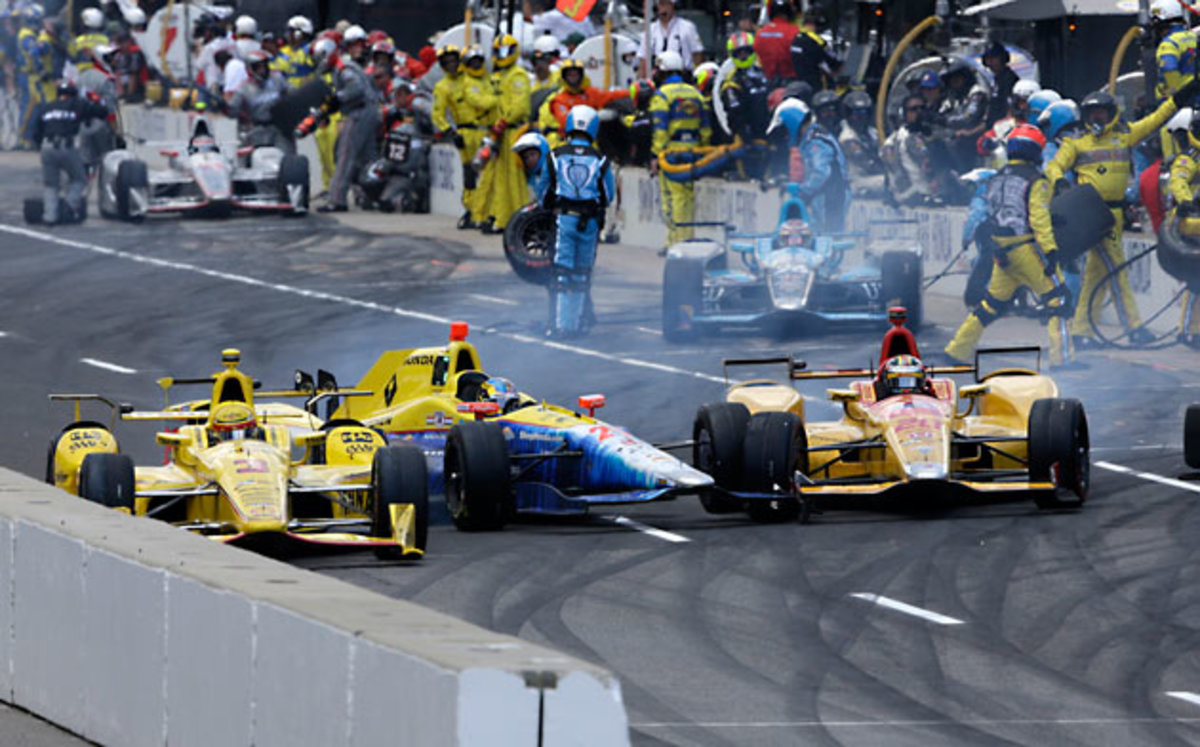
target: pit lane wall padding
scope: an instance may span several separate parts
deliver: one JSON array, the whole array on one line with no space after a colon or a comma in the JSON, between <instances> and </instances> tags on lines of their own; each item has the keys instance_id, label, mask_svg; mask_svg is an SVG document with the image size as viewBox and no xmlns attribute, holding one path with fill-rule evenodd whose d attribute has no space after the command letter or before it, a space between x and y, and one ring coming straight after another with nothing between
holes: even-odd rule
<instances>
[{"instance_id":1,"label":"pit lane wall padding","mask_svg":"<svg viewBox=\"0 0 1200 747\"><path fill-rule=\"evenodd\" d=\"M515 638L495 634L445 615L196 536L152 519L133 518L71 496L14 472L0 469L0 697L98 743L118 745L482 745L629 745L628 727L618 682L606 670Z\"/></svg>"}]
</instances>

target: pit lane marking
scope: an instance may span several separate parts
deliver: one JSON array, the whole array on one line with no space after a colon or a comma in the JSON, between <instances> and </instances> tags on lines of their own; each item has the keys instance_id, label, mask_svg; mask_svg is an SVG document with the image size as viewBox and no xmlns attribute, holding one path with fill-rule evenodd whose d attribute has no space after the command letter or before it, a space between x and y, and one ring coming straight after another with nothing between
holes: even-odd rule
<instances>
[{"instance_id":1,"label":"pit lane marking","mask_svg":"<svg viewBox=\"0 0 1200 747\"><path fill-rule=\"evenodd\" d=\"M870 593L853 593L848 596L870 602L879 606L923 619L941 625L958 625L965 624L965 621L921 608L887 597Z\"/></svg>"},{"instance_id":2,"label":"pit lane marking","mask_svg":"<svg viewBox=\"0 0 1200 747\"><path fill-rule=\"evenodd\" d=\"M1122 718L1109 718L985 719L898 720L826 721L821 720L745 722L630 722L629 727L637 729L679 729L683 728L726 729L819 728L823 729L846 728L871 728L964 726L1018 726L1029 725L1094 726L1177 723L1200 723L1200 718L1174 718L1166 717Z\"/></svg>"},{"instance_id":3,"label":"pit lane marking","mask_svg":"<svg viewBox=\"0 0 1200 747\"><path fill-rule=\"evenodd\" d=\"M79 361L90 366L117 373L124 374L137 374L137 370L100 360L91 358L83 358Z\"/></svg>"},{"instance_id":4,"label":"pit lane marking","mask_svg":"<svg viewBox=\"0 0 1200 747\"><path fill-rule=\"evenodd\" d=\"M1104 461L1096 461L1095 466L1111 471L1136 477L1145 480L1188 491L1200 493L1200 485L1143 471Z\"/></svg>"},{"instance_id":5,"label":"pit lane marking","mask_svg":"<svg viewBox=\"0 0 1200 747\"><path fill-rule=\"evenodd\" d=\"M1200 706L1200 694L1186 691L1168 691L1163 694L1187 702L1191 704Z\"/></svg>"},{"instance_id":6,"label":"pit lane marking","mask_svg":"<svg viewBox=\"0 0 1200 747\"><path fill-rule=\"evenodd\" d=\"M673 543L686 543L691 541L689 538L664 530L649 526L623 516L618 516L611 519L614 523L649 535Z\"/></svg>"},{"instance_id":7,"label":"pit lane marking","mask_svg":"<svg viewBox=\"0 0 1200 747\"><path fill-rule=\"evenodd\" d=\"M69 239L0 222L0 232L11 234L161 268L186 272L257 288L268 289L313 300L329 302L435 324L444 327L454 321L449 317L371 302L331 293L270 282L247 276L202 267L187 263L168 260ZM518 333L505 332L478 325L483 333L514 341L562 351L628 366L688 377L723 385L727 383L724 377L686 369L627 356L615 355L593 349Z\"/></svg>"},{"instance_id":8,"label":"pit lane marking","mask_svg":"<svg viewBox=\"0 0 1200 747\"><path fill-rule=\"evenodd\" d=\"M483 294L469 293L468 297L482 301L497 304L509 306L519 306L520 302L493 296Z\"/></svg>"}]
</instances>

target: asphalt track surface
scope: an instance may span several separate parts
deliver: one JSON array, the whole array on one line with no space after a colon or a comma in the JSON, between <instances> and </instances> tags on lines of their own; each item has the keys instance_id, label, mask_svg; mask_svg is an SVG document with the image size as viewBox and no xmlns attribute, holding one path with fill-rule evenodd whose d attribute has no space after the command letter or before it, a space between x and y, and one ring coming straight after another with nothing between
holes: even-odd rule
<instances>
[{"instance_id":1,"label":"asphalt track surface","mask_svg":"<svg viewBox=\"0 0 1200 747\"><path fill-rule=\"evenodd\" d=\"M462 534L446 523L431 527L428 558L418 564L383 563L366 554L308 554L292 562L388 595L403 598L600 663L619 675L636 745L1167 745L1200 743L1200 513L1200 483L1182 479L1181 412L1200 387L1195 353L1176 348L1152 355L1087 353L1088 368L1057 376L1064 395L1083 398L1092 427L1093 496L1080 512L1043 513L1027 501L883 504L861 510L841 503L806 525L756 525L743 518L708 516L694 499L600 511L581 521L520 523L495 534ZM133 227L93 218L86 226L28 230L20 224L20 184L35 184L34 163L13 158L5 162L17 176L0 186L0 374L6 402L0 464L41 477L47 441L70 417L66 408L46 401L49 391L98 391L145 408L162 404L155 377L212 373L225 345L243 349L244 368L268 384L286 385L295 367L329 369L351 385L383 349L438 343L452 318L470 321L485 368L555 402L599 390L609 397L604 417L656 442L687 437L696 406L722 397L721 357L796 351L814 367L861 365L877 355L878 332L811 336L780 343L757 335L728 335L687 346L665 346L657 332L661 262L643 250L604 248L594 288L601 326L577 345L549 346L537 334L545 312L544 292L514 279L491 241L453 231L445 219L389 217L390 235L371 235L318 215L298 221L263 217L216 221L157 219ZM930 297L931 324L919 336L927 351L943 345L963 310L954 299ZM988 331L988 343L1043 343L1042 333L1027 322L1005 320ZM161 459L147 431L121 426L122 445L140 461ZM833 416L832 405L814 401L809 418Z\"/></svg>"}]
</instances>

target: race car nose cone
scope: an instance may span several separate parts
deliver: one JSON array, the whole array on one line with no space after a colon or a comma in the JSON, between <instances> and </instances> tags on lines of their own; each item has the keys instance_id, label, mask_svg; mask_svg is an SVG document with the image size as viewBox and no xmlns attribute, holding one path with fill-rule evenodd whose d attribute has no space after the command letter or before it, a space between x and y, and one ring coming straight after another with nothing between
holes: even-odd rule
<instances>
[{"instance_id":1,"label":"race car nose cone","mask_svg":"<svg viewBox=\"0 0 1200 747\"><path fill-rule=\"evenodd\" d=\"M712 486L714 482L713 478L706 474L685 465L682 465L680 469L668 475L663 475L664 480L677 488L683 488L690 489L708 487Z\"/></svg>"},{"instance_id":2,"label":"race car nose cone","mask_svg":"<svg viewBox=\"0 0 1200 747\"><path fill-rule=\"evenodd\" d=\"M906 469L907 474L910 479L919 480L928 480L945 479L947 474L946 469L943 465L935 463L922 462L909 465Z\"/></svg>"}]
</instances>

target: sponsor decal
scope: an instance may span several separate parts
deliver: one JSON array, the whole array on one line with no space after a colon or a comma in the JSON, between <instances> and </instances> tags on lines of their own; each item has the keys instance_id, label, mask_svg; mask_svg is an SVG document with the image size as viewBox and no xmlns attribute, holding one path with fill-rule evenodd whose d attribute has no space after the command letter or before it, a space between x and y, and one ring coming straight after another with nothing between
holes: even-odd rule
<instances>
[{"instance_id":1,"label":"sponsor decal","mask_svg":"<svg viewBox=\"0 0 1200 747\"><path fill-rule=\"evenodd\" d=\"M453 416L452 416L440 410L426 416L425 421L427 425L441 427L453 425L454 421Z\"/></svg>"}]
</instances>

